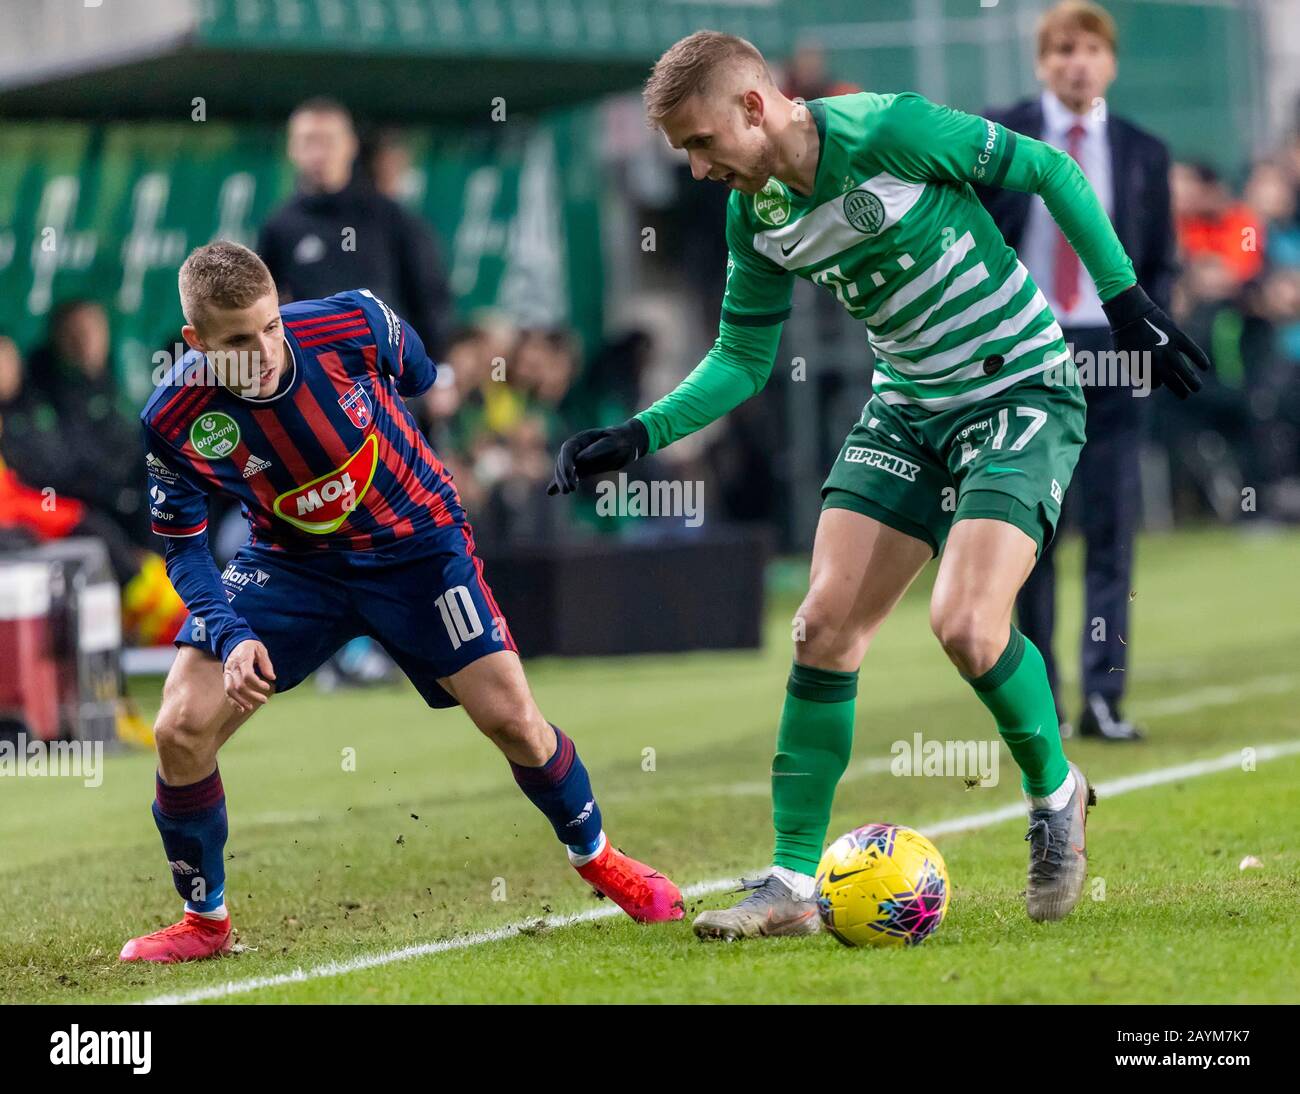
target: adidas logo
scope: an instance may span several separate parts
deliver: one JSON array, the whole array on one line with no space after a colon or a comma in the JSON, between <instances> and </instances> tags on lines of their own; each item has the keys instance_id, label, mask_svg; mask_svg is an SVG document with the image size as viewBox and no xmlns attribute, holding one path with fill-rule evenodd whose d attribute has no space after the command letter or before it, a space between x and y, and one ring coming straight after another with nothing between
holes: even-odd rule
<instances>
[{"instance_id":1,"label":"adidas logo","mask_svg":"<svg viewBox=\"0 0 1300 1094\"><path fill-rule=\"evenodd\" d=\"M566 827L575 827L586 821L593 814L595 804L593 799L586 802L585 806L580 812L574 820L568 821Z\"/></svg>"},{"instance_id":2,"label":"adidas logo","mask_svg":"<svg viewBox=\"0 0 1300 1094\"><path fill-rule=\"evenodd\" d=\"M260 458L255 455L250 454L249 458L244 467L242 473L243 479L248 479L259 473L263 472L271 466L271 462Z\"/></svg>"}]
</instances>

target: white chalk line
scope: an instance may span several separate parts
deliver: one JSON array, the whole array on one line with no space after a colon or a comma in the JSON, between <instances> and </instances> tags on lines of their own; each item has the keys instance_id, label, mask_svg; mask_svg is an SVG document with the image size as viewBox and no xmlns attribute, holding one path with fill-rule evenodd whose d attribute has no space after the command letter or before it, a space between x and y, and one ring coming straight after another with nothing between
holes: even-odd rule
<instances>
[{"instance_id":1,"label":"white chalk line","mask_svg":"<svg viewBox=\"0 0 1300 1094\"><path fill-rule=\"evenodd\" d=\"M1135 704L1137 719L1168 717L1210 707L1232 705L1253 696L1285 694L1300 688L1300 673L1257 677L1238 685L1208 686L1164 699ZM653 791L655 797L769 797L771 792L770 780L750 780L721 784L670 786L656 786ZM286 811L268 811L249 815L241 823L249 825L278 825L316 823L327 819L326 814L318 808ZM850 763L839 784L890 773L895 760L890 757L870 757ZM646 791L615 791L601 795L601 801L608 803L643 799Z\"/></svg>"},{"instance_id":2,"label":"white chalk line","mask_svg":"<svg viewBox=\"0 0 1300 1094\"><path fill-rule=\"evenodd\" d=\"M550 930L622 915L618 907L607 904L584 912L531 919L490 930L319 965L280 974L229 981L221 984L161 995L140 1001L141 1005L177 1005L225 998L275 987L338 976L418 958L490 944L541 929ZM1165 784L1235 769L1243 769L1243 749L1217 756L1118 778L1095 786L1102 800ZM918 826L919 830L932 837L963 833L1026 817L1024 804L1018 804ZM1262 762L1300 753L1300 739L1253 747L1255 761ZM736 887L738 878L731 876L695 883L682 891L687 900Z\"/></svg>"}]
</instances>

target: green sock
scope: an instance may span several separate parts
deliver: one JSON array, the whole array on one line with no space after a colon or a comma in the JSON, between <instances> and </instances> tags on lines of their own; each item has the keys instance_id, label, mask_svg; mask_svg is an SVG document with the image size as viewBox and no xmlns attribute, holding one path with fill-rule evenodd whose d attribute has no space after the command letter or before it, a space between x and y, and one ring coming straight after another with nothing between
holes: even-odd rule
<instances>
[{"instance_id":1,"label":"green sock","mask_svg":"<svg viewBox=\"0 0 1300 1094\"><path fill-rule=\"evenodd\" d=\"M857 673L813 668L794 663L789 677L772 768L773 817L775 832L774 864L805 874L815 874L821 856L836 786L848 763L852 743Z\"/></svg>"},{"instance_id":2,"label":"green sock","mask_svg":"<svg viewBox=\"0 0 1300 1094\"><path fill-rule=\"evenodd\" d=\"M1012 625L1008 645L992 668L981 676L968 680L980 699L994 716L999 732L1022 772L1022 787L1028 795L1045 796L1060 788L1068 775L1068 766L1062 745L1054 700L1042 655L1033 644Z\"/></svg>"}]
</instances>

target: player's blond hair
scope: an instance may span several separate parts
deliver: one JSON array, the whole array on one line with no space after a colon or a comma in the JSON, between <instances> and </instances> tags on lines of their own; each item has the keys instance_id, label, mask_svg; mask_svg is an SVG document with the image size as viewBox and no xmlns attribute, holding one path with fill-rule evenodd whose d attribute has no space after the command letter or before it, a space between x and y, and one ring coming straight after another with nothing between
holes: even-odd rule
<instances>
[{"instance_id":1,"label":"player's blond hair","mask_svg":"<svg viewBox=\"0 0 1300 1094\"><path fill-rule=\"evenodd\" d=\"M1064 0L1041 15L1037 30L1037 54L1040 58L1050 51L1060 36L1080 32L1097 34L1106 42L1112 53L1116 53L1118 37L1114 19L1104 8L1090 0Z\"/></svg>"},{"instance_id":2,"label":"player's blond hair","mask_svg":"<svg viewBox=\"0 0 1300 1094\"><path fill-rule=\"evenodd\" d=\"M275 293L275 285L270 271L258 255L247 247L231 241L220 240L193 249L180 268L178 282L182 311L188 323L197 327L206 309L213 308L228 310L248 307L268 292Z\"/></svg>"},{"instance_id":3,"label":"player's blond hair","mask_svg":"<svg viewBox=\"0 0 1300 1094\"><path fill-rule=\"evenodd\" d=\"M761 52L750 42L740 37L703 29L680 40L667 50L655 64L643 90L643 97L648 125L658 127L664 118L691 96L708 92L713 75L724 66L749 67L767 84L775 84Z\"/></svg>"}]
</instances>

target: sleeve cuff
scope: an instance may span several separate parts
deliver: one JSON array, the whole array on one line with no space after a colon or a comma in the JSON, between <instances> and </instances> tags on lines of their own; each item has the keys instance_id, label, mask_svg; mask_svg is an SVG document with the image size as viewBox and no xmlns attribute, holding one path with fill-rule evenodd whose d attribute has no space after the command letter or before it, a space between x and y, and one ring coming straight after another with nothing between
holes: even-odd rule
<instances>
[{"instance_id":1,"label":"sleeve cuff","mask_svg":"<svg viewBox=\"0 0 1300 1094\"><path fill-rule=\"evenodd\" d=\"M756 327L776 325L785 321L791 313L791 308L787 307L781 311L761 314L752 314L738 313L726 308L722 308L722 320L735 326L748 327Z\"/></svg>"},{"instance_id":2,"label":"sleeve cuff","mask_svg":"<svg viewBox=\"0 0 1300 1094\"><path fill-rule=\"evenodd\" d=\"M645 433L646 450L640 454L642 458L657 451L659 447L657 438L650 418L646 416L649 413L644 411L630 419L630 423L637 423Z\"/></svg>"},{"instance_id":3,"label":"sleeve cuff","mask_svg":"<svg viewBox=\"0 0 1300 1094\"><path fill-rule=\"evenodd\" d=\"M220 660L223 665L233 651L240 643L250 640L256 640L256 635L245 625L241 625L230 634L225 636L217 653Z\"/></svg>"},{"instance_id":4,"label":"sleeve cuff","mask_svg":"<svg viewBox=\"0 0 1300 1094\"><path fill-rule=\"evenodd\" d=\"M156 522L151 522L152 531L156 534L165 538L190 538L203 533L206 529L208 522L206 518L198 525L187 527L175 527L161 526Z\"/></svg>"}]
</instances>

